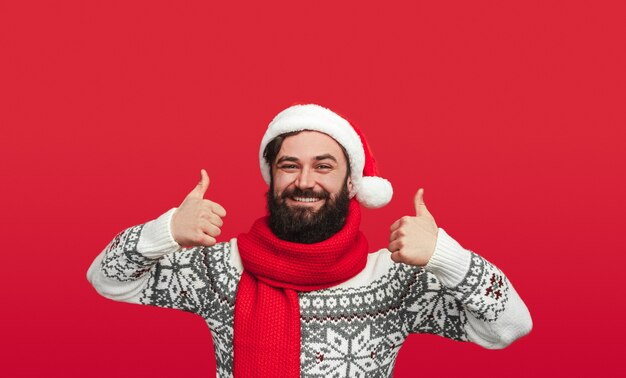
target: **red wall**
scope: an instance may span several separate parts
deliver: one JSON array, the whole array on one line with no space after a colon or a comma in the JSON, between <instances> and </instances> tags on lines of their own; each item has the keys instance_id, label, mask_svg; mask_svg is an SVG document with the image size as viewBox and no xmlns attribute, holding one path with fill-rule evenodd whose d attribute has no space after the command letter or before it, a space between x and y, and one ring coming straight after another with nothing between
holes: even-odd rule
<instances>
[{"instance_id":1,"label":"red wall","mask_svg":"<svg viewBox=\"0 0 626 378\"><path fill-rule=\"evenodd\" d=\"M6 1L0 7L0 150L2 257L0 263L2 342L1 375L9 377L213 376L215 364L209 332L201 318L186 313L112 302L97 295L84 277L89 264L119 230L154 218L180 202L196 183L201 168L206 168L212 180L207 196L227 209L222 241L239 234L264 212L264 186L257 163L258 144L268 122L277 112L294 103L316 102L347 116L366 133L383 175L394 184L394 201L384 209L364 211L363 227L373 249L386 246L389 225L401 216L413 214L412 195L423 185L427 204L437 223L467 248L481 254L504 270L530 309L535 324L532 333L501 352L431 336L411 335L398 357L396 376L608 376L618 374L625 335L623 294L625 182L625 12L619 2L546 1L504 2L484 1L379 3L326 1L239 2L111 1Z\"/></svg>"}]
</instances>

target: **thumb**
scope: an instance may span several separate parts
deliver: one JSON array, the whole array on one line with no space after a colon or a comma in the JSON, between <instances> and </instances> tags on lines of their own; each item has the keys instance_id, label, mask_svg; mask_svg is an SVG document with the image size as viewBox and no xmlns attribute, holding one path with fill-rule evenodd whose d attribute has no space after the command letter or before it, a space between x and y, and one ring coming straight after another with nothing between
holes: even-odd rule
<instances>
[{"instance_id":1,"label":"thumb","mask_svg":"<svg viewBox=\"0 0 626 378\"><path fill-rule=\"evenodd\" d=\"M424 215L429 214L429 213L424 202L423 197L424 189L420 188L417 192L414 199L414 204L415 208L416 216L420 216Z\"/></svg>"},{"instance_id":2,"label":"thumb","mask_svg":"<svg viewBox=\"0 0 626 378\"><path fill-rule=\"evenodd\" d=\"M203 169L201 169L201 176L200 180L194 189L189 193L188 197L201 198L203 198L209 186L209 178L207 172Z\"/></svg>"}]
</instances>

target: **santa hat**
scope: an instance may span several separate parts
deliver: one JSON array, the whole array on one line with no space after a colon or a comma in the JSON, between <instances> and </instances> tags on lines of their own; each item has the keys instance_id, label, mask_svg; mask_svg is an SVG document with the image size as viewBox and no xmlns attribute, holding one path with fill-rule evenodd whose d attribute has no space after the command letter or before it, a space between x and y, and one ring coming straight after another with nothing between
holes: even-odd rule
<instances>
[{"instance_id":1,"label":"santa hat","mask_svg":"<svg viewBox=\"0 0 626 378\"><path fill-rule=\"evenodd\" d=\"M330 136L342 146L347 153L350 166L353 188L349 197L355 197L364 206L370 208L377 208L385 206L392 198L393 190L389 181L378 176L375 160L363 134L346 120L329 109L313 104L297 105L288 108L279 113L270 123L261 143L259 155L261 170L265 182L269 185L271 177L271 169L264 157L264 152L268 143L279 135L296 131L308 130L321 132Z\"/></svg>"}]
</instances>

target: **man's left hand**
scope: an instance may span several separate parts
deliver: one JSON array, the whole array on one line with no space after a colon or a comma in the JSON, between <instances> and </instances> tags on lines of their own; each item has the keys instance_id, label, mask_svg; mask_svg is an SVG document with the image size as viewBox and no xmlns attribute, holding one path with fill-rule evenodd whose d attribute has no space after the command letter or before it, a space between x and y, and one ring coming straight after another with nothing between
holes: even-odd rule
<instances>
[{"instance_id":1,"label":"man's left hand","mask_svg":"<svg viewBox=\"0 0 626 378\"><path fill-rule=\"evenodd\" d=\"M416 216L405 216L394 222L391 228L390 242L388 248L392 253L391 257L394 262L418 266L423 266L427 264L434 252L437 239L438 228L433 217L426 207L423 198L424 189L420 188L415 197L414 201Z\"/></svg>"}]
</instances>

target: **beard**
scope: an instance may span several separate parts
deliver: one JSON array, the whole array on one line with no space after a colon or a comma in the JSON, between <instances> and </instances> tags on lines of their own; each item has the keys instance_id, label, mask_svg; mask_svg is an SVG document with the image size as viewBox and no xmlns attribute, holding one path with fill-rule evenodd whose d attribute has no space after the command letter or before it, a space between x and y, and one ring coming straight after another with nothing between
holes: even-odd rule
<instances>
[{"instance_id":1,"label":"beard","mask_svg":"<svg viewBox=\"0 0 626 378\"><path fill-rule=\"evenodd\" d=\"M346 180L341 191L333 199L329 192L323 190L319 193L309 188L304 190L297 188L286 190L278 196L274 195L273 182L267 193L267 203L269 214L269 226L273 233L280 239L291 242L309 244L320 242L331 237L343 228L349 209L350 199ZM289 207L284 200L290 197L311 197L325 199L324 204L317 210L304 206L297 206Z\"/></svg>"}]
</instances>

